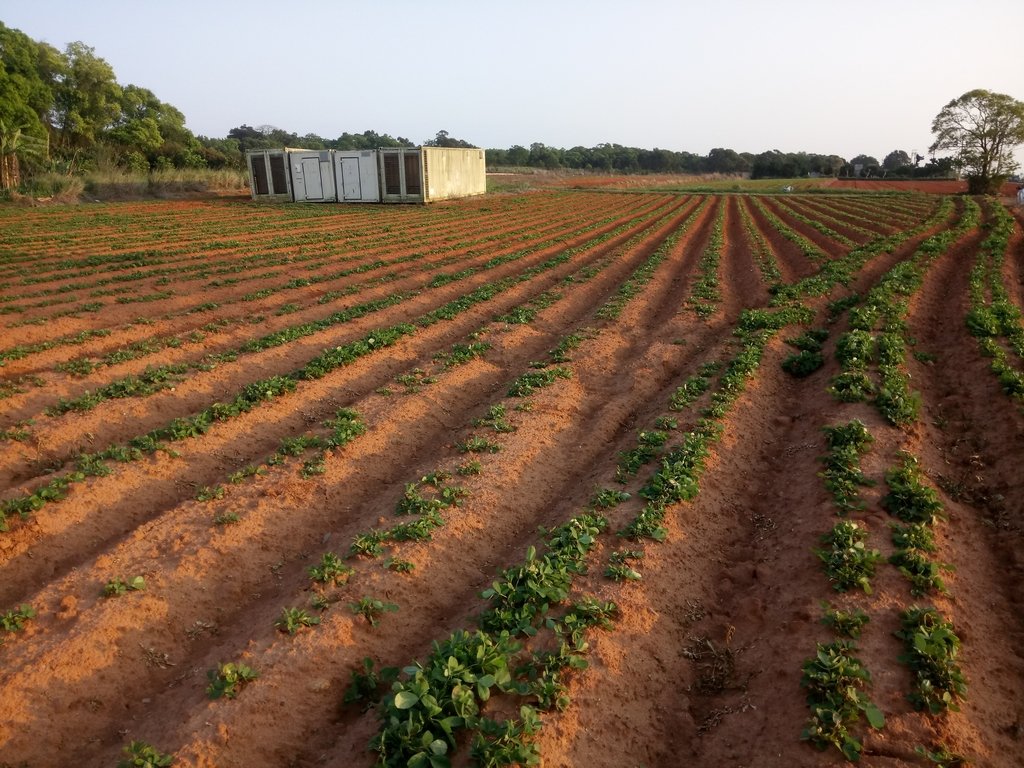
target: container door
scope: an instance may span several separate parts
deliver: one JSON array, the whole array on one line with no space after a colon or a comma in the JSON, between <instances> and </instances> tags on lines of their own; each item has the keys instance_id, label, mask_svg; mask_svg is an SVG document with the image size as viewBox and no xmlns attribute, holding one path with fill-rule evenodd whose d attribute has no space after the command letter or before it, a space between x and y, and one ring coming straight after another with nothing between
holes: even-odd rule
<instances>
[{"instance_id":1,"label":"container door","mask_svg":"<svg viewBox=\"0 0 1024 768\"><path fill-rule=\"evenodd\" d=\"M341 180L344 200L362 200L362 195L359 162L359 158L355 157L341 157Z\"/></svg>"},{"instance_id":2,"label":"container door","mask_svg":"<svg viewBox=\"0 0 1024 768\"><path fill-rule=\"evenodd\" d=\"M304 183L305 199L310 200L322 200L324 196L319 157L313 157L311 158L303 158L301 162L302 172Z\"/></svg>"},{"instance_id":3,"label":"container door","mask_svg":"<svg viewBox=\"0 0 1024 768\"><path fill-rule=\"evenodd\" d=\"M249 156L252 185L254 191L254 195L266 195L270 194L269 182L266 164L266 156L263 154L253 155Z\"/></svg>"}]
</instances>

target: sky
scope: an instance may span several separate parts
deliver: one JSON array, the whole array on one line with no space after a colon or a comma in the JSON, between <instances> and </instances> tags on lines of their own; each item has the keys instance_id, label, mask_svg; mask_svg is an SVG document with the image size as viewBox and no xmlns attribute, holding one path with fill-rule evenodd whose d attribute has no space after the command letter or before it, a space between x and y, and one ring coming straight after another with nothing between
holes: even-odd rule
<instances>
[{"instance_id":1,"label":"sky","mask_svg":"<svg viewBox=\"0 0 1024 768\"><path fill-rule=\"evenodd\" d=\"M947 102L976 87L1024 98L1024 0L760 0L633 0L629 3L603 0L361 0L293 0L289 2L198 0L0 0L0 22L61 49L74 40L84 42L112 66L120 83L143 86L183 112L194 134L223 138L232 127L265 125L331 138L368 129L422 143L442 131L488 149L540 143L563 148L609 143L705 154L715 146L756 153L771 149L882 158L895 149L927 155L933 118ZM1024 147L1016 156L1024 166Z\"/></svg>"}]
</instances>

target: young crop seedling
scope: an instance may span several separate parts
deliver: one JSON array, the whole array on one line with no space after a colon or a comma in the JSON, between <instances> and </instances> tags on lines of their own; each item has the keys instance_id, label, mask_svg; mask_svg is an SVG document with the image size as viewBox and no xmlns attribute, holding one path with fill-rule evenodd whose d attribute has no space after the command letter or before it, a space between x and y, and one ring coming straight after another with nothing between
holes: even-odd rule
<instances>
[{"instance_id":1,"label":"young crop seedling","mask_svg":"<svg viewBox=\"0 0 1024 768\"><path fill-rule=\"evenodd\" d=\"M946 517L942 504L935 489L922 483L922 476L917 459L911 455L904 453L900 465L887 471L885 477L889 492L881 501L883 507L900 520L906 523L922 523L930 525Z\"/></svg>"},{"instance_id":2,"label":"young crop seedling","mask_svg":"<svg viewBox=\"0 0 1024 768\"><path fill-rule=\"evenodd\" d=\"M830 451L822 460L826 467L819 475L824 479L826 488L832 495L841 515L864 507L859 495L860 487L873 485L860 468L860 456L867 452L873 439L864 424L857 419L846 424L829 426L823 428Z\"/></svg>"},{"instance_id":3,"label":"young crop seedling","mask_svg":"<svg viewBox=\"0 0 1024 768\"><path fill-rule=\"evenodd\" d=\"M109 581L105 584L102 593L104 597L111 597L123 595L130 591L140 591L145 589L145 582L144 577L139 575L126 582L116 578Z\"/></svg>"},{"instance_id":4,"label":"young crop seedling","mask_svg":"<svg viewBox=\"0 0 1024 768\"><path fill-rule=\"evenodd\" d=\"M907 697L918 710L926 710L933 714L940 714L948 710L959 711L958 701L967 695L967 683L956 660L961 644L952 624L944 619L935 608L922 608L913 605L901 614L901 629L895 635L904 641L905 653L900 656L900 661L908 665L915 678L915 688Z\"/></svg>"},{"instance_id":5,"label":"young crop seedling","mask_svg":"<svg viewBox=\"0 0 1024 768\"><path fill-rule=\"evenodd\" d=\"M480 436L474 436L469 438L465 441L457 444L456 446L460 453L496 453L501 450L501 446Z\"/></svg>"},{"instance_id":6,"label":"young crop seedling","mask_svg":"<svg viewBox=\"0 0 1024 768\"><path fill-rule=\"evenodd\" d=\"M208 670L207 675L210 682L206 691L210 699L226 698L234 699L245 685L258 678L258 672L242 664L225 663L219 665L218 670Z\"/></svg>"},{"instance_id":7,"label":"young crop seedling","mask_svg":"<svg viewBox=\"0 0 1024 768\"><path fill-rule=\"evenodd\" d=\"M866 547L867 532L854 521L843 521L835 525L831 532L822 536L821 542L830 548L815 550L815 554L822 560L828 577L837 591L846 591L853 588L860 588L867 594L871 594L870 578L874 575L876 563L883 557L877 550L871 550Z\"/></svg>"},{"instance_id":8,"label":"young crop seedling","mask_svg":"<svg viewBox=\"0 0 1024 768\"><path fill-rule=\"evenodd\" d=\"M399 606L397 604L385 602L369 596L364 596L359 601L350 603L349 607L355 615L362 615L372 627L377 625L382 614L386 612L393 612L399 610Z\"/></svg>"},{"instance_id":9,"label":"young crop seedling","mask_svg":"<svg viewBox=\"0 0 1024 768\"><path fill-rule=\"evenodd\" d=\"M36 611L28 604L22 604L18 608L9 610L0 616L0 628L7 632L16 632L24 629L25 623L36 616Z\"/></svg>"},{"instance_id":10,"label":"young crop seedling","mask_svg":"<svg viewBox=\"0 0 1024 768\"><path fill-rule=\"evenodd\" d=\"M854 639L858 638L863 628L869 621L869 616L859 609L849 612L840 610L832 607L827 602L823 602L822 606L824 613L821 623L830 628L837 634Z\"/></svg>"},{"instance_id":11,"label":"young crop seedling","mask_svg":"<svg viewBox=\"0 0 1024 768\"><path fill-rule=\"evenodd\" d=\"M471 476L480 474L482 470L482 466L478 459L473 459L460 465L456 469L456 473L462 476Z\"/></svg>"},{"instance_id":12,"label":"young crop seedling","mask_svg":"<svg viewBox=\"0 0 1024 768\"><path fill-rule=\"evenodd\" d=\"M215 516L214 519L214 524L219 526L237 523L241 520L236 513L223 513Z\"/></svg>"},{"instance_id":13,"label":"young crop seedling","mask_svg":"<svg viewBox=\"0 0 1024 768\"><path fill-rule=\"evenodd\" d=\"M307 571L313 580L320 583L341 585L347 583L354 571L351 567L345 565L334 552L325 552L319 564L308 567Z\"/></svg>"},{"instance_id":14,"label":"young crop seedling","mask_svg":"<svg viewBox=\"0 0 1024 768\"><path fill-rule=\"evenodd\" d=\"M304 627L310 627L320 623L320 618L311 616L302 608L292 607L294 608L283 608L282 615L275 623L275 627L280 631L288 634L293 635Z\"/></svg>"},{"instance_id":15,"label":"young crop seedling","mask_svg":"<svg viewBox=\"0 0 1024 768\"><path fill-rule=\"evenodd\" d=\"M472 423L475 426L486 426L490 427L499 433L508 433L516 431L516 427L507 422L505 405L497 404L489 407L485 417L474 419Z\"/></svg>"},{"instance_id":16,"label":"young crop seedling","mask_svg":"<svg viewBox=\"0 0 1024 768\"><path fill-rule=\"evenodd\" d=\"M225 495L225 488L219 485L212 487L203 487L197 492L196 499L197 501L204 502L222 499Z\"/></svg>"},{"instance_id":17,"label":"young crop seedling","mask_svg":"<svg viewBox=\"0 0 1024 768\"><path fill-rule=\"evenodd\" d=\"M597 509L606 509L611 508L631 498L629 493L620 490L603 488L596 492L591 501L591 506Z\"/></svg>"},{"instance_id":18,"label":"young crop seedling","mask_svg":"<svg viewBox=\"0 0 1024 768\"><path fill-rule=\"evenodd\" d=\"M801 734L801 739L808 741L820 751L834 745L851 763L858 760L863 748L861 743L850 731L863 714L871 727L878 729L884 727L884 716L862 690L870 683L870 674L859 659L853 656L854 647L850 641L840 640L826 645L818 644L816 655L804 663L801 684L807 691L807 703L811 710L811 719Z\"/></svg>"},{"instance_id":19,"label":"young crop seedling","mask_svg":"<svg viewBox=\"0 0 1024 768\"><path fill-rule=\"evenodd\" d=\"M641 550L627 550L613 551L609 558L609 564L605 571L605 576L616 581L637 581L641 579L641 574L628 564L632 561L642 559L644 554Z\"/></svg>"},{"instance_id":20,"label":"young crop seedling","mask_svg":"<svg viewBox=\"0 0 1024 768\"><path fill-rule=\"evenodd\" d=\"M123 748L124 757L117 763L117 768L167 768L173 764L174 760L173 756L164 754L145 742L133 740Z\"/></svg>"},{"instance_id":21,"label":"young crop seedling","mask_svg":"<svg viewBox=\"0 0 1024 768\"><path fill-rule=\"evenodd\" d=\"M403 573L409 573L414 569L415 565L410 561L398 558L392 557L385 561L385 567L392 571Z\"/></svg>"},{"instance_id":22,"label":"young crop seedling","mask_svg":"<svg viewBox=\"0 0 1024 768\"><path fill-rule=\"evenodd\" d=\"M362 664L362 671L357 669L351 671L351 681L345 692L343 700L345 704L350 704L360 701L365 701L364 711L370 708L378 697L381 688L391 686L398 678L400 669L393 667L383 667L378 670L374 669L375 663L371 657L364 657Z\"/></svg>"}]
</instances>

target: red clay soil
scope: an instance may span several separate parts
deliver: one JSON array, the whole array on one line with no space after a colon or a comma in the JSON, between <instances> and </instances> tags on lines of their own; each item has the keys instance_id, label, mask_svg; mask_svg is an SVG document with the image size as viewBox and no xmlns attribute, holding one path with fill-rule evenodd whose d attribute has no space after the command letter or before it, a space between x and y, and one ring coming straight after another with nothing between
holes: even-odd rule
<instances>
[{"instance_id":1,"label":"red clay soil","mask_svg":"<svg viewBox=\"0 0 1024 768\"><path fill-rule=\"evenodd\" d=\"M668 401L687 379L736 353L734 331L744 309L766 307L772 298L740 213L746 209L788 283L817 269L743 197L552 191L450 203L436 213L379 207L359 211L350 231L333 220L330 238L379 238L375 259L416 252L401 240L403 216L452 248L394 268L393 278L322 308L317 297L367 280L359 274L262 298L263 323L236 323L210 337L77 379L52 370L59 363L112 350L103 339L32 352L0 369L0 500L14 499L75 468L81 450L98 451L231 398L251 384L295 371L322 352L409 322L414 331L285 394L137 461L110 464L111 474L81 479L0 534L0 615L27 603L36 613L19 632L0 632L0 766L114 766L131 740L145 740L184 766L370 766L380 704L343 704L351 676L368 656L382 666L407 667L458 628L473 629L487 604L479 594L552 528L585 510L599 488L623 488L631 498L603 512L610 521L571 592L616 601L614 628L587 632L589 668L569 674L566 710L545 712L536 740L543 766L817 766L842 764L838 751L818 752L799 738L809 714L800 680L802 663L834 635L821 622L823 600L871 616L856 651L873 677L867 692L887 717L883 731L856 726L866 766L930 765L914 748L945 746L984 767L1024 763L1021 575L1024 568L1024 414L999 386L965 327L970 269L986 229L974 227L934 260L908 306L908 372L923 401L919 420L903 429L890 426L869 403L839 403L826 388L839 369L833 353L848 316L828 321L826 302L855 290L863 295L928 236L954 225L958 214L938 219L939 198L792 199L802 215L868 221L879 233L927 223L905 242L870 259L847 288L806 301L828 333L823 370L796 380L780 368L800 327L785 328L769 342L757 371L725 418L695 500L667 507L665 543L629 543L615 534L642 508L639 494L658 462L616 485L617 467L642 433L663 428L672 447L697 422L711 395L673 412ZM813 551L839 518L820 476L824 426L861 418L876 439L861 464L874 486L863 489L865 509L852 515L870 531L869 546L891 554L884 474L905 450L916 455L950 518L936 527L937 560L954 565L946 594L914 598L896 567L880 562L871 593L833 591ZM88 412L47 417L42 406L150 365L187 361L356 303L405 290L416 291L405 302L208 370L193 369L171 392L107 401ZM906 697L912 682L895 636L899 612L916 601L934 605L956 626L969 690L958 711L935 717L915 711ZM329 588L312 584L308 571L328 550L344 556L357 535L391 526L403 492L433 472L447 472L467 493L426 542L391 542L386 554L412 563L411 573L391 571L385 558L352 557L350 582ZM128 315L115 305L37 326L8 323L0 351L90 328L109 328L117 342L190 331L249 309L232 304L201 314L182 310L205 299L201 290L155 308L142 302ZM144 237L149 216L161 217L167 243L183 243L198 225L234 227L233 215L280 232L297 207L204 201L141 207L121 235ZM0 261L16 258L32 228L63 231L80 256L110 252L76 209L0 210ZM341 408L355 409L367 430L345 446L267 462L284 441L315 433ZM716 219L722 222L716 311L701 318L691 300ZM524 398L508 395L510 382L544 364L568 337L564 377ZM260 673L235 699L208 699L208 672L231 660ZM482 268L491 259L526 247L502 239L500 227L525 239L524 223L566 233L517 260ZM417 324L428 312L533 268L531 275L437 322ZM620 583L603 577L612 550L643 548L639 581ZM346 606L365 595L398 605L373 627ZM1004 272L1018 300L1024 264L1019 218ZM291 636L274 628L289 607L304 607L322 621ZM471 341L491 345L463 365L445 366L441 356ZM145 589L103 598L104 584L142 575ZM259 241L237 231L233 260L259 254ZM295 219L295 233L317 234L326 214ZM498 431L480 422L501 405L512 431ZM490 714L515 715L519 705L499 696L488 705ZM225 298L285 282L290 276L228 289ZM495 453L466 453L473 436L495 443ZM0 298L16 298L26 287L6 278ZM232 483L228 476L248 466L261 471ZM293 300L296 313L273 316L271 309ZM472 764L463 739L453 764ZM468 245L474 227L495 239ZM318 593L328 600L323 614L309 606ZM125 321L152 312L153 326ZM474 266L457 280L433 279ZM54 245L47 269L62 257Z\"/></svg>"}]
</instances>

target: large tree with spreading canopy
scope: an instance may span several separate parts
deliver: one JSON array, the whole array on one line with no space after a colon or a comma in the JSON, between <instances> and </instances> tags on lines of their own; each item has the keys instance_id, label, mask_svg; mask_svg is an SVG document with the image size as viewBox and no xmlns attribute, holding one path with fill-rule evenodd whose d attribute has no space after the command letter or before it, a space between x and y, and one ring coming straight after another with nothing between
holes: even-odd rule
<instances>
[{"instance_id":1,"label":"large tree with spreading canopy","mask_svg":"<svg viewBox=\"0 0 1024 768\"><path fill-rule=\"evenodd\" d=\"M1013 156L1013 149L1024 142L1024 104L1007 95L976 88L947 103L933 120L932 129L936 139L929 149L933 153L943 150L953 151L955 162L962 167L969 180L969 192L976 194L992 194L997 192L1001 183L1019 167Z\"/></svg>"}]
</instances>

